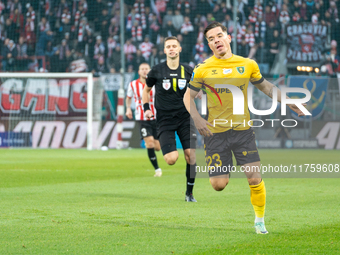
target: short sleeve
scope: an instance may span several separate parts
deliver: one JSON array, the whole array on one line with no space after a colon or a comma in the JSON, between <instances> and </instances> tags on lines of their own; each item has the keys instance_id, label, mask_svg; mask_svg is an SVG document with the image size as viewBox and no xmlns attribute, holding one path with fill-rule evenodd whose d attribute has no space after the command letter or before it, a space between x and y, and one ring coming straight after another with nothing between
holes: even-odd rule
<instances>
[{"instance_id":1,"label":"short sleeve","mask_svg":"<svg viewBox=\"0 0 340 255\"><path fill-rule=\"evenodd\" d=\"M147 75L146 84L148 87L152 87L156 84L157 80L157 71L153 69L151 69L151 70Z\"/></svg>"},{"instance_id":2,"label":"short sleeve","mask_svg":"<svg viewBox=\"0 0 340 255\"><path fill-rule=\"evenodd\" d=\"M132 98L133 97L133 93L132 84L130 81L127 92L127 97Z\"/></svg>"},{"instance_id":3,"label":"short sleeve","mask_svg":"<svg viewBox=\"0 0 340 255\"><path fill-rule=\"evenodd\" d=\"M203 78L200 69L196 67L193 71L192 74L189 84L189 88L194 90L195 91L200 91L200 90L203 86Z\"/></svg>"},{"instance_id":4,"label":"short sleeve","mask_svg":"<svg viewBox=\"0 0 340 255\"><path fill-rule=\"evenodd\" d=\"M253 60L251 60L252 72L250 79L251 83L255 85L258 84L262 83L264 79L261 74L260 71L260 70L257 63Z\"/></svg>"}]
</instances>

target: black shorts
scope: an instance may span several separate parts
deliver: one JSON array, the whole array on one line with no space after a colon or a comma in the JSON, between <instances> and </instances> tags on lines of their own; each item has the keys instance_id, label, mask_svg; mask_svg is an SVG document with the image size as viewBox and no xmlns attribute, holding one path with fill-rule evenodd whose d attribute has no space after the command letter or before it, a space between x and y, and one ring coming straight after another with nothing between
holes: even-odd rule
<instances>
[{"instance_id":1,"label":"black shorts","mask_svg":"<svg viewBox=\"0 0 340 255\"><path fill-rule=\"evenodd\" d=\"M196 129L191 119L190 115L187 111L175 114L159 114L157 111L157 128L159 140L163 155L164 155L173 151L176 151L176 138L175 133L176 131L182 145L183 150L190 148L195 149L196 147L196 140L197 138Z\"/></svg>"},{"instance_id":2,"label":"black shorts","mask_svg":"<svg viewBox=\"0 0 340 255\"><path fill-rule=\"evenodd\" d=\"M237 165L243 165L249 163L260 161L259 155L255 141L255 133L251 127L250 129L238 131L234 130L229 130L225 132L219 133L214 133L213 136L204 138L204 144L206 159L207 166L215 166L212 171L209 171L209 176L211 177L229 173L233 166L232 151L237 161Z\"/></svg>"},{"instance_id":3,"label":"black shorts","mask_svg":"<svg viewBox=\"0 0 340 255\"><path fill-rule=\"evenodd\" d=\"M139 126L141 139L143 139L147 137L152 136L157 140L158 139L157 134L156 124L156 120L151 120L149 121L137 121L139 122Z\"/></svg>"}]
</instances>

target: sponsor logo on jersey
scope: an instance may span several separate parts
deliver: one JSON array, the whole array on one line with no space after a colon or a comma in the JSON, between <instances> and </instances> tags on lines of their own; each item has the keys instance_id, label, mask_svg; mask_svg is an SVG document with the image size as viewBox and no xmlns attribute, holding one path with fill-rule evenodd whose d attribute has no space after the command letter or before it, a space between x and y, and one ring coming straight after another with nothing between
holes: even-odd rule
<instances>
[{"instance_id":1,"label":"sponsor logo on jersey","mask_svg":"<svg viewBox=\"0 0 340 255\"><path fill-rule=\"evenodd\" d=\"M185 88L186 86L187 81L184 79L178 79L178 86L180 90L181 88L181 90Z\"/></svg>"},{"instance_id":2,"label":"sponsor logo on jersey","mask_svg":"<svg viewBox=\"0 0 340 255\"><path fill-rule=\"evenodd\" d=\"M171 84L170 79L167 79L163 80L163 87L165 90L169 90L171 86Z\"/></svg>"},{"instance_id":3,"label":"sponsor logo on jersey","mask_svg":"<svg viewBox=\"0 0 340 255\"><path fill-rule=\"evenodd\" d=\"M213 75L217 74L217 70L212 70L212 75Z\"/></svg>"},{"instance_id":4,"label":"sponsor logo on jersey","mask_svg":"<svg viewBox=\"0 0 340 255\"><path fill-rule=\"evenodd\" d=\"M170 76L177 76L177 74L170 74Z\"/></svg>"},{"instance_id":5,"label":"sponsor logo on jersey","mask_svg":"<svg viewBox=\"0 0 340 255\"><path fill-rule=\"evenodd\" d=\"M245 71L245 67L243 66L241 67L236 67L236 71L237 70L239 74L243 74Z\"/></svg>"},{"instance_id":6,"label":"sponsor logo on jersey","mask_svg":"<svg viewBox=\"0 0 340 255\"><path fill-rule=\"evenodd\" d=\"M232 69L225 69L224 67L223 72L223 74L228 74L232 72Z\"/></svg>"}]
</instances>

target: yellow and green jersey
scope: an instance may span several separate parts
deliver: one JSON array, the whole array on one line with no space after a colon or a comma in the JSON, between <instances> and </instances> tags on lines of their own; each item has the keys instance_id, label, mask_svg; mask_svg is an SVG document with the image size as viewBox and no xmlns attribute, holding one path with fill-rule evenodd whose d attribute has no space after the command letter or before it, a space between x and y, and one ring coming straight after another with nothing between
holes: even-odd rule
<instances>
[{"instance_id":1,"label":"yellow and green jersey","mask_svg":"<svg viewBox=\"0 0 340 255\"><path fill-rule=\"evenodd\" d=\"M255 84L261 83L264 80L261 74L257 63L253 60L232 54L232 57L228 59L219 59L213 56L196 66L193 72L189 87L195 91L204 90L207 94L208 122L215 124L215 127L208 126L213 133L219 133L224 132L230 129L241 130L245 130L249 129L248 121L250 120L250 116L248 108L248 101L247 92L249 81ZM244 115L233 115L233 96L231 92L228 88L217 88L222 85L230 85L238 87L243 92L244 108Z\"/></svg>"}]
</instances>

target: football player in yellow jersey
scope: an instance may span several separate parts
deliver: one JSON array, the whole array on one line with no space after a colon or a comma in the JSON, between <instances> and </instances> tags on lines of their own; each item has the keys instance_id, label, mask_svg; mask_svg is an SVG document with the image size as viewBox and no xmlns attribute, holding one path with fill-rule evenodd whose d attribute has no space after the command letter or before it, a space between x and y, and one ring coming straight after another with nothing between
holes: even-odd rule
<instances>
[{"instance_id":1,"label":"football player in yellow jersey","mask_svg":"<svg viewBox=\"0 0 340 255\"><path fill-rule=\"evenodd\" d=\"M250 118L247 101L247 89L249 81L269 97L273 97L273 89L274 85L264 79L261 74L258 66L255 61L232 54L230 45L231 37L227 33L227 28L218 22L214 22L206 27L204 34L214 55L201 64L197 65L193 72L189 87L184 96L184 104L191 115L198 130L201 135L205 136L204 143L207 166L226 166L229 170L233 163L232 158L232 151L236 159L237 163L244 171L248 180L251 193L251 200L255 213L255 229L257 234L267 234L268 232L265 227L264 222L264 217L266 197L266 191L264 183L259 172L260 164L260 159L255 141L255 134L248 122ZM210 182L213 188L217 191L221 191L225 188L229 181L229 171L209 171ZM206 91L208 95L208 119L206 120L200 116L195 106L194 98L200 90ZM234 115L233 111L238 109L233 109L233 95L235 100L244 100L244 115ZM305 115L296 105L288 104L289 107L300 115ZM281 92L277 89L277 95L279 102L281 97ZM226 83L229 89L225 88Z\"/></svg>"}]
</instances>

